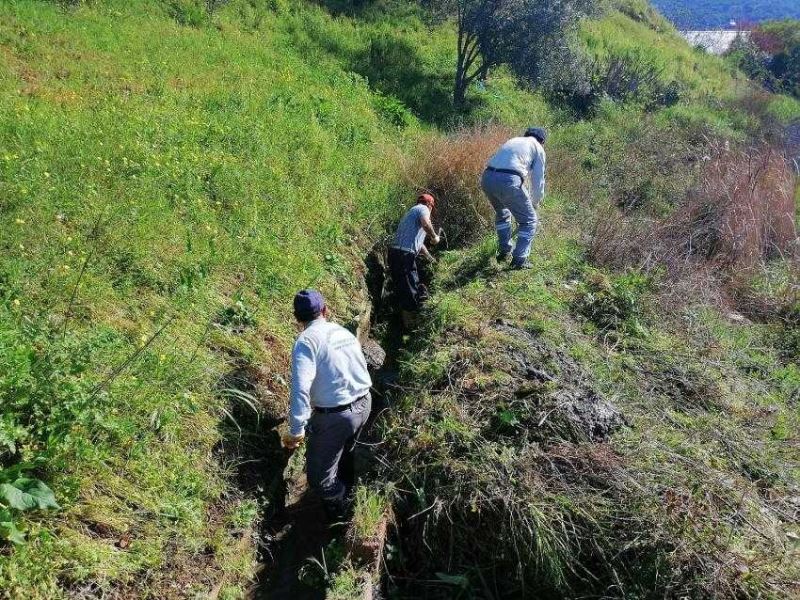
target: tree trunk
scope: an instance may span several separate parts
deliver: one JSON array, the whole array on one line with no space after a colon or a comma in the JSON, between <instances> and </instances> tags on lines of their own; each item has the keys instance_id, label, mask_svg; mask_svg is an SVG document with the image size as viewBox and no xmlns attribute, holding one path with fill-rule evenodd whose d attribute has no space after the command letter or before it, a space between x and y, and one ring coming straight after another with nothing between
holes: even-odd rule
<instances>
[{"instance_id":1,"label":"tree trunk","mask_svg":"<svg viewBox=\"0 0 800 600\"><path fill-rule=\"evenodd\" d=\"M457 111L461 111L464 109L466 102L466 93L468 85L467 84L463 72L457 70L454 84L453 97L453 106Z\"/></svg>"},{"instance_id":2,"label":"tree trunk","mask_svg":"<svg viewBox=\"0 0 800 600\"><path fill-rule=\"evenodd\" d=\"M455 110L460 112L464 107L466 99L466 67L465 62L467 51L466 35L463 28L462 14L459 14L457 48L457 60L453 94L453 105Z\"/></svg>"}]
</instances>

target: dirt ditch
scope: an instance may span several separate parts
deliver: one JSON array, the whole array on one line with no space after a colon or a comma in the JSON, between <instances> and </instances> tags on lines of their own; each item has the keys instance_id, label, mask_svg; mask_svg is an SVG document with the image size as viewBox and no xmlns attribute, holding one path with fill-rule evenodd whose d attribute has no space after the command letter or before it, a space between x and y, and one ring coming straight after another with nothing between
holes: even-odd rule
<instances>
[{"instance_id":1,"label":"dirt ditch","mask_svg":"<svg viewBox=\"0 0 800 600\"><path fill-rule=\"evenodd\" d=\"M291 456L280 447L278 426L285 418L285 406L267 418L254 414L247 402L235 402L238 398L258 397L263 388L259 381L265 375L250 367L242 367L231 373L223 386L236 391L228 395L233 399L232 416L237 422L236 447L239 483L242 489L257 496L262 507L262 525L259 534L259 559L258 576L247 596L253 600L320 599L325 597L325 581L336 563L342 560L342 553L371 576L363 584L363 598L376 598L381 594L372 583L380 579L379 568L388 525L385 519L370 540L358 541L348 534L346 525L329 528L319 497L308 489L304 471L304 458L302 450ZM396 382L396 374L393 369L401 338L385 297L385 263L379 247L366 258L365 289L368 300L348 326L361 342L374 383L372 416L356 448L356 461L361 472L369 471L374 460L371 449L376 443L373 422L387 407L387 389ZM380 344L372 335L380 336ZM389 340L385 350L383 340ZM286 398L285 388L280 396Z\"/></svg>"}]
</instances>

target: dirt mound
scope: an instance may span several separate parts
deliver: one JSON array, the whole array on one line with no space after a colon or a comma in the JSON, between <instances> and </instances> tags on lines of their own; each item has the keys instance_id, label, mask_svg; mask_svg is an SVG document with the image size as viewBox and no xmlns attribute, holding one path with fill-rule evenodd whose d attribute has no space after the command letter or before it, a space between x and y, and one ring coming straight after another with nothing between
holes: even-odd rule
<instances>
[{"instance_id":1,"label":"dirt mound","mask_svg":"<svg viewBox=\"0 0 800 600\"><path fill-rule=\"evenodd\" d=\"M609 436L626 424L625 418L616 407L590 385L590 375L568 355L527 331L501 319L494 326L495 330L509 337L511 342L507 349L508 364L513 378L512 390L513 400L507 402L505 410L511 412L515 421L536 433L535 437L544 442L563 440L576 442L585 441L599 442L607 440Z\"/></svg>"}]
</instances>

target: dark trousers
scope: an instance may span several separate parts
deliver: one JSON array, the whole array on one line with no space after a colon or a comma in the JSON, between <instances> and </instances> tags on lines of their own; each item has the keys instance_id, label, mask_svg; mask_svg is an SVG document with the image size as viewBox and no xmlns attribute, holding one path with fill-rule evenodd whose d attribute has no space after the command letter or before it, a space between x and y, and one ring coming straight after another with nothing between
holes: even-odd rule
<instances>
[{"instance_id":1,"label":"dark trousers","mask_svg":"<svg viewBox=\"0 0 800 600\"><path fill-rule=\"evenodd\" d=\"M355 483L354 460L353 453L357 437L369 417L371 408L371 396L368 394L354 402L346 410L335 413L314 412L309 422L306 457L307 461L307 477L310 486L321 494L326 510L331 517L338 518L342 515L346 497Z\"/></svg>"},{"instance_id":2,"label":"dark trousers","mask_svg":"<svg viewBox=\"0 0 800 600\"><path fill-rule=\"evenodd\" d=\"M417 264L417 255L412 252L395 248L390 248L388 254L388 265L400 308L407 311L418 311L420 307L420 285Z\"/></svg>"}]
</instances>

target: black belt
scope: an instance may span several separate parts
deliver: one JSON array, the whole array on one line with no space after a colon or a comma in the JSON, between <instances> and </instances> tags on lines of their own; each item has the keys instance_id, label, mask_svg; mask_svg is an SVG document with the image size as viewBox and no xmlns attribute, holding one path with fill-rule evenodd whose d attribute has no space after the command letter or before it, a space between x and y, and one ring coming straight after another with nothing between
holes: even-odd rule
<instances>
[{"instance_id":1,"label":"black belt","mask_svg":"<svg viewBox=\"0 0 800 600\"><path fill-rule=\"evenodd\" d=\"M495 168L487 165L486 170L501 173L515 175L519 177L524 181L525 178L523 174L522 174L517 171L510 169Z\"/></svg>"},{"instance_id":2,"label":"black belt","mask_svg":"<svg viewBox=\"0 0 800 600\"><path fill-rule=\"evenodd\" d=\"M340 413L350 409L352 409L353 404L366 397L365 395L348 404L336 406L337 407L313 407L313 411L325 414L331 414Z\"/></svg>"}]
</instances>

